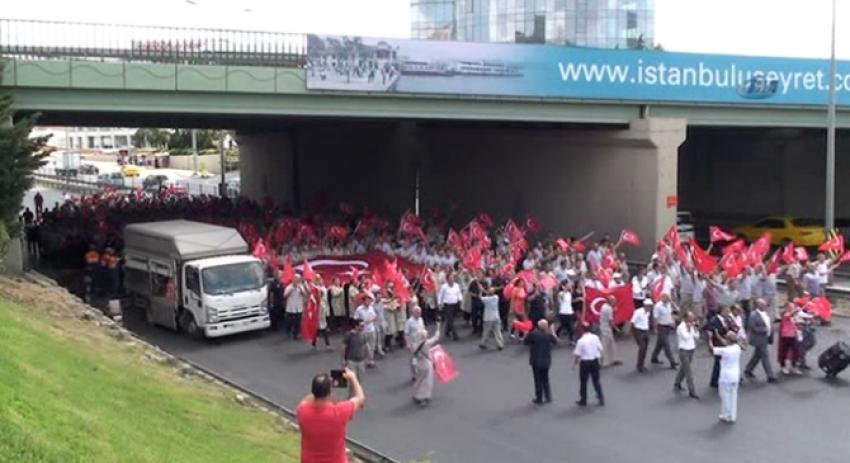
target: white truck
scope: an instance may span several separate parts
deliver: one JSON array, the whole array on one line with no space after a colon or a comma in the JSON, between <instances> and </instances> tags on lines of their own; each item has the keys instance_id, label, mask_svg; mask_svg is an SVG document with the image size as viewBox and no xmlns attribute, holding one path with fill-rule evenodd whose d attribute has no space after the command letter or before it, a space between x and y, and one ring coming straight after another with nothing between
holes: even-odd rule
<instances>
[{"instance_id":1,"label":"white truck","mask_svg":"<svg viewBox=\"0 0 850 463\"><path fill-rule=\"evenodd\" d=\"M80 152L75 152L65 151L58 154L53 160L53 164L55 175L67 177L76 177L80 170L81 166Z\"/></svg>"},{"instance_id":2,"label":"white truck","mask_svg":"<svg viewBox=\"0 0 850 463\"><path fill-rule=\"evenodd\" d=\"M133 306L142 306L149 323L184 331L195 337L218 337L270 327L267 286L262 263L250 254L248 245L235 229L187 220L170 220L126 225L124 232L124 282Z\"/></svg>"}]
</instances>

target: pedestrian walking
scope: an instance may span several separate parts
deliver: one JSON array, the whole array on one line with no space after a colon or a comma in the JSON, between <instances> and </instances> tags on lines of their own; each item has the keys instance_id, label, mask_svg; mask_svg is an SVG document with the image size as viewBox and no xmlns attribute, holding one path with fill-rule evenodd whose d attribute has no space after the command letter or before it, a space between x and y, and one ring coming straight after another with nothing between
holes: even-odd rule
<instances>
[{"instance_id":1,"label":"pedestrian walking","mask_svg":"<svg viewBox=\"0 0 850 463\"><path fill-rule=\"evenodd\" d=\"M683 321L677 326L677 338L679 354L679 369L674 382L674 391L682 391L683 389L681 384L683 380L687 381L689 397L698 400L699 396L696 394L693 377L692 368L693 357L699 337L699 332L697 326L697 318L694 312L688 312Z\"/></svg>"},{"instance_id":2,"label":"pedestrian walking","mask_svg":"<svg viewBox=\"0 0 850 463\"><path fill-rule=\"evenodd\" d=\"M574 361L573 368L579 365L580 389L580 398L576 403L581 406L586 406L587 402L587 386L588 378L592 380L595 392L600 406L604 406L604 398L600 380L600 360L603 354L603 346L598 336L592 332L589 324L583 324L583 333L577 342L574 351Z\"/></svg>"},{"instance_id":3,"label":"pedestrian walking","mask_svg":"<svg viewBox=\"0 0 850 463\"><path fill-rule=\"evenodd\" d=\"M535 389L533 403L538 405L551 402L552 398L549 380L549 370L551 363L551 352L552 348L557 342L553 327L550 327L548 323L545 319L539 320L535 329L528 333L523 342L530 347L529 352L529 362L532 369L534 385Z\"/></svg>"},{"instance_id":4,"label":"pedestrian walking","mask_svg":"<svg viewBox=\"0 0 850 463\"><path fill-rule=\"evenodd\" d=\"M722 422L735 423L737 419L737 403L738 389L740 381L740 364L741 348L737 341L737 335L733 330L726 334L726 339L729 344L725 346L715 346L711 340L710 343L713 354L720 357L720 373L718 383L721 402L721 411L719 418Z\"/></svg>"}]
</instances>

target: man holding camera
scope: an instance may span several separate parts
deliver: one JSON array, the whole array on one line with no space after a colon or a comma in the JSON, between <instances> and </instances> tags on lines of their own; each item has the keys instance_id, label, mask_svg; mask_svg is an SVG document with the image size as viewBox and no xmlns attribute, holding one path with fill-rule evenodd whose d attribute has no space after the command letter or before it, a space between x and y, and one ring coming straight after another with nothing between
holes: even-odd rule
<instances>
[{"instance_id":1,"label":"man holding camera","mask_svg":"<svg viewBox=\"0 0 850 463\"><path fill-rule=\"evenodd\" d=\"M321 462L348 463L345 443L347 423L353 419L357 410L362 409L365 403L365 395L356 375L347 368L340 374L349 387L351 398L340 402L333 402L331 395L333 380L330 374L324 373L314 376L310 393L299 404L296 410L297 421L301 431L301 463L317 463Z\"/></svg>"}]
</instances>

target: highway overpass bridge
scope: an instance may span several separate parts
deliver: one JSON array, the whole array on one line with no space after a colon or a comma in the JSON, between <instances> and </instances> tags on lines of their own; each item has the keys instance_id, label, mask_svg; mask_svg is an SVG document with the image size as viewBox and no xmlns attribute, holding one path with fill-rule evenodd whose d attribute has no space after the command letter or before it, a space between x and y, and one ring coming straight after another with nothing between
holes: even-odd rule
<instances>
[{"instance_id":1,"label":"highway overpass bridge","mask_svg":"<svg viewBox=\"0 0 850 463\"><path fill-rule=\"evenodd\" d=\"M40 112L44 124L96 126L214 127L237 129L242 156L242 192L255 197L270 195L298 209L315 197L333 205L342 200L382 205L393 213L410 207L418 196L423 210L457 204L463 214L487 209L497 216L535 214L557 233L612 232L629 225L647 238L660 236L674 221L677 207L715 212L728 211L743 215L779 212L807 216L822 215L823 144L826 110L817 98L787 103L765 99L757 92L752 98L733 100L702 98L700 89L669 100L654 87L600 96L594 92L563 95L513 91L478 94L475 88L458 92L449 88L426 91L372 90L372 79L356 91L328 84L316 69L331 53L310 60L307 43L317 38L294 34L150 28L0 20L0 52L5 57L0 88L12 94L20 113ZM525 48L520 45L487 45L537 53L588 53L559 47ZM845 130L840 135L839 177L850 170ZM850 215L850 189L838 188L839 215ZM385 40L372 47L360 44L357 53L396 51ZM839 106L838 127L850 129L850 105ZM343 61L334 61L330 72L336 72ZM649 60L677 54L647 55ZM531 64L523 79L534 73Z\"/></svg>"}]
</instances>

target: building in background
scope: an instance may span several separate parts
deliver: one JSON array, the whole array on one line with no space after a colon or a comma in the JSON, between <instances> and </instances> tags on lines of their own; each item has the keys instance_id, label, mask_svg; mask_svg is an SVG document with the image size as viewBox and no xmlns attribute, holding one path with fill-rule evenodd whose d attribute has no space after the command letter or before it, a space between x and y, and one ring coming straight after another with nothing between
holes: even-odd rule
<instances>
[{"instance_id":1,"label":"building in background","mask_svg":"<svg viewBox=\"0 0 850 463\"><path fill-rule=\"evenodd\" d=\"M544 43L606 48L636 48L653 46L654 40L654 0L411 0L411 36L417 39L489 42Z\"/></svg>"},{"instance_id":2,"label":"building in background","mask_svg":"<svg viewBox=\"0 0 850 463\"><path fill-rule=\"evenodd\" d=\"M133 128L89 127L72 127L38 126L33 129L32 137L51 135L48 145L58 149L89 150L112 150L125 149L132 146L132 137L137 129Z\"/></svg>"}]
</instances>

